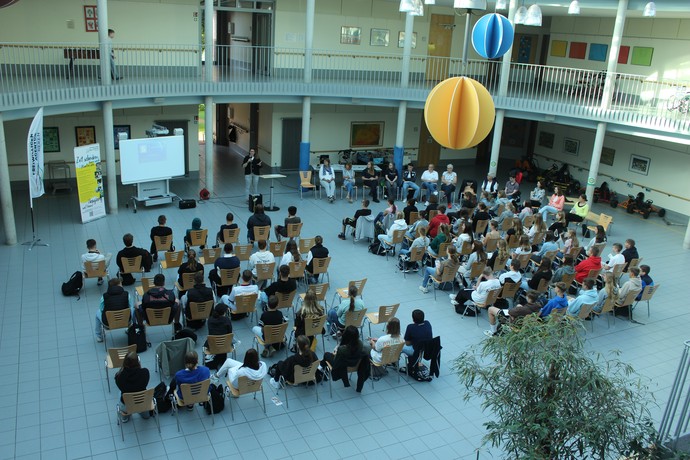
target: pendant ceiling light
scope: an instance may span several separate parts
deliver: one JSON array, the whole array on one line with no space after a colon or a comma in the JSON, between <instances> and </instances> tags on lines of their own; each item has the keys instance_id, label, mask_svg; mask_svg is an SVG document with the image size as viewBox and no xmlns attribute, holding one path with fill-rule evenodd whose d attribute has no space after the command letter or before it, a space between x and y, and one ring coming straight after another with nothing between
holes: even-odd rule
<instances>
[{"instance_id":1,"label":"pendant ceiling light","mask_svg":"<svg viewBox=\"0 0 690 460\"><path fill-rule=\"evenodd\" d=\"M495 6L495 10L506 10L507 8L507 0L497 0Z\"/></svg>"},{"instance_id":2,"label":"pendant ceiling light","mask_svg":"<svg viewBox=\"0 0 690 460\"><path fill-rule=\"evenodd\" d=\"M400 1L399 12L407 13L415 10L415 4L414 0L402 0Z\"/></svg>"},{"instance_id":3,"label":"pendant ceiling light","mask_svg":"<svg viewBox=\"0 0 690 460\"><path fill-rule=\"evenodd\" d=\"M527 9L524 5L524 2L517 10L514 17L514 23L517 24L524 24L527 16Z\"/></svg>"},{"instance_id":4,"label":"pendant ceiling light","mask_svg":"<svg viewBox=\"0 0 690 460\"><path fill-rule=\"evenodd\" d=\"M580 13L580 7L579 2L578 0L574 0L570 3L568 11L569 16L570 15L579 15Z\"/></svg>"},{"instance_id":5,"label":"pendant ceiling light","mask_svg":"<svg viewBox=\"0 0 690 460\"><path fill-rule=\"evenodd\" d=\"M486 0L454 0L454 8L464 9L479 10L487 10L487 4Z\"/></svg>"},{"instance_id":6,"label":"pendant ceiling light","mask_svg":"<svg viewBox=\"0 0 690 460\"><path fill-rule=\"evenodd\" d=\"M424 4L429 5L435 5L435 0L424 0Z\"/></svg>"},{"instance_id":7,"label":"pendant ceiling light","mask_svg":"<svg viewBox=\"0 0 690 460\"><path fill-rule=\"evenodd\" d=\"M646 17L655 17L656 15L656 6L654 1L649 1L645 6L643 12L643 16Z\"/></svg>"},{"instance_id":8,"label":"pendant ceiling light","mask_svg":"<svg viewBox=\"0 0 690 460\"><path fill-rule=\"evenodd\" d=\"M536 3L533 5L531 5L527 11L527 14L523 25L532 26L542 26L542 13L540 7Z\"/></svg>"}]
</instances>

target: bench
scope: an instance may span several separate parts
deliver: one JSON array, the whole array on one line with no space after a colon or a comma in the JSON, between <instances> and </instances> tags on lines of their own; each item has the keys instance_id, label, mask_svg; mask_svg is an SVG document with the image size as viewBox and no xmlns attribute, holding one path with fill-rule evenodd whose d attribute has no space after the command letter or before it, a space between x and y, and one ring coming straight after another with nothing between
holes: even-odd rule
<instances>
[{"instance_id":1,"label":"bench","mask_svg":"<svg viewBox=\"0 0 690 460\"><path fill-rule=\"evenodd\" d=\"M64 58L70 60L68 66L68 73L67 80L73 75L74 61L77 59L85 59L100 60L100 53L99 49L75 48L64 48L63 51Z\"/></svg>"}]
</instances>

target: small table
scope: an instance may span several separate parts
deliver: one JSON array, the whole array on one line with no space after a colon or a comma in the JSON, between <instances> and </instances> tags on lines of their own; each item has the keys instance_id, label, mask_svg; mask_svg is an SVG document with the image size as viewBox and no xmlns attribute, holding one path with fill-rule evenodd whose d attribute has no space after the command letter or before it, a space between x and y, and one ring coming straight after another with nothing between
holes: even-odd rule
<instances>
[{"instance_id":1,"label":"small table","mask_svg":"<svg viewBox=\"0 0 690 460\"><path fill-rule=\"evenodd\" d=\"M269 200L269 206L264 207L264 211L278 211L280 208L274 205L274 179L280 179L288 177L281 174L265 174L258 177L265 179L269 179L271 180Z\"/></svg>"}]
</instances>

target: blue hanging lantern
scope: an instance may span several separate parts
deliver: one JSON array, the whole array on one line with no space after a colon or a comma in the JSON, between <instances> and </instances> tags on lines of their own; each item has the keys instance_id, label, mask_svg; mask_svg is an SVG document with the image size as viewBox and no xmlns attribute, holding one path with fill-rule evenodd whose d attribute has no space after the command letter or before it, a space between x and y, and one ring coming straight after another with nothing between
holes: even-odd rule
<instances>
[{"instance_id":1,"label":"blue hanging lantern","mask_svg":"<svg viewBox=\"0 0 690 460\"><path fill-rule=\"evenodd\" d=\"M472 34L472 43L475 50L479 55L485 58L490 59L498 58L502 56L509 50L512 45L514 36L513 26L507 18L497 13L493 13L484 16L478 20L473 29Z\"/></svg>"}]
</instances>

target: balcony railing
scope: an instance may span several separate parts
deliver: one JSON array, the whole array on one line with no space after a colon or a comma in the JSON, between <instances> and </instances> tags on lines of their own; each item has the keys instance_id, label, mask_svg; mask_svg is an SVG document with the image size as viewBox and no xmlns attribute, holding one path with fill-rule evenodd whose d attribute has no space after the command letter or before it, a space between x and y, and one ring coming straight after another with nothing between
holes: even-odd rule
<instances>
[{"instance_id":1,"label":"balcony railing","mask_svg":"<svg viewBox=\"0 0 690 460\"><path fill-rule=\"evenodd\" d=\"M213 51L214 63L211 83L207 80L203 63L206 55L203 45L117 45L114 50L117 72L122 79L109 87L100 83L99 46L72 43L44 44L0 43L0 110L4 110L85 101L170 95L223 95L238 92L261 95L302 95L352 98L395 99L423 102L434 85L445 78L464 75L476 79L490 90L498 108L557 116L568 116L681 133L690 133L689 99L690 83L665 80L654 80L643 76L617 73L613 76L614 88L610 104L604 109L601 102L605 72L525 64L511 64L507 94L498 97L501 62L471 59L464 67L460 59L411 55L409 81L406 87L401 86L402 55L389 53L353 53L340 50L313 50L311 83L304 81L305 49L246 46L216 46Z\"/></svg>"}]
</instances>

